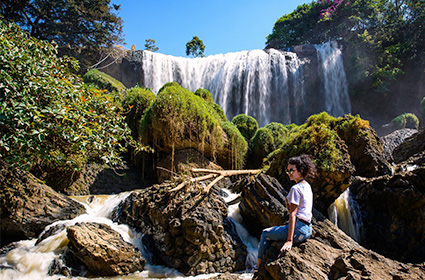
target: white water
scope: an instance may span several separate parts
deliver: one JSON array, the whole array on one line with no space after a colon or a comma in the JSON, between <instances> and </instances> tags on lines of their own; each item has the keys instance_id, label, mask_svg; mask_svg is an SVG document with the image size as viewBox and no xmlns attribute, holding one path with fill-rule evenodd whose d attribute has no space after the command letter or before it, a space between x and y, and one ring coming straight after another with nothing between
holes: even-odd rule
<instances>
[{"instance_id":1,"label":"white water","mask_svg":"<svg viewBox=\"0 0 425 280\"><path fill-rule=\"evenodd\" d=\"M214 101L222 107L228 119L231 120L235 115L243 113L254 117L261 127L273 121L285 124L305 122L306 110L311 111L312 104L306 104L306 94L321 96L319 102L320 108L316 108L316 113L326 110L331 115L340 116L351 111L347 88L346 79L340 51L336 43L331 42L316 47L321 65L318 75L323 78L323 90L317 89L317 92L306 93L303 71L303 65L306 61L299 59L295 53L271 49L246 51L209 56L205 58L189 58L177 57L146 51L138 58L143 77L140 83L156 92L166 83L174 81L193 92L199 88L205 88L213 94ZM318 92L325 91L324 95Z\"/></svg>"},{"instance_id":2,"label":"white water","mask_svg":"<svg viewBox=\"0 0 425 280\"><path fill-rule=\"evenodd\" d=\"M351 198L350 194L350 190L348 187L347 190L342 193L328 209L329 219L342 230L356 241L360 243L361 235L361 220L359 208L356 202Z\"/></svg>"},{"instance_id":3,"label":"white water","mask_svg":"<svg viewBox=\"0 0 425 280\"><path fill-rule=\"evenodd\" d=\"M74 277L68 278L62 275L58 275L48 276L48 271L50 264L62 254L67 248L68 240L66 234L66 228L35 245L37 239L19 241L15 249L0 257L0 280L48 280L69 279L88 280L89 278L79 277ZM86 207L87 213L79 216L72 220L60 221L46 227L45 231L51 227L57 225L71 226L79 222L93 222L106 224L110 226L122 236L124 240L138 247L140 251L146 254L143 249L142 236L126 225L114 223L108 218L113 210L121 201L127 197L130 193L122 193L118 195L88 197L86 196L74 198ZM97 279L115 279L136 280L147 279L151 280L156 279L182 280L197 279L197 280L210 278L219 274L211 274L186 277L182 274L174 269L162 266L146 264L144 271L125 276L115 277L90 278L92 280ZM251 258L247 260L248 265L252 265L252 257L254 253L255 239L249 237L245 229L235 221L238 231L245 232L245 236L240 237L248 247ZM238 279L251 279L253 274L247 273L238 274ZM233 205L233 210L229 211L229 216L238 212ZM250 244L254 241L254 245Z\"/></svg>"}]
</instances>

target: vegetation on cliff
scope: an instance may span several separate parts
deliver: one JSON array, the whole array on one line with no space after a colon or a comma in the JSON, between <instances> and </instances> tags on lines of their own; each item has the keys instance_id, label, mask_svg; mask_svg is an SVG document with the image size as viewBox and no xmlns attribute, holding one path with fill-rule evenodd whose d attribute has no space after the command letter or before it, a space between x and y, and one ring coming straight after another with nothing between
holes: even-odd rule
<instances>
[{"instance_id":1,"label":"vegetation on cliff","mask_svg":"<svg viewBox=\"0 0 425 280\"><path fill-rule=\"evenodd\" d=\"M267 47L280 48L286 48L294 45L310 43L317 44L337 39L344 39L346 47L345 51L350 60L346 66L347 70L351 74L347 76L353 92L361 94L373 87L378 91L386 91L391 83L404 71L403 66L408 62L418 65L420 69L424 69L425 57L423 50L425 46L425 34L423 26L425 18L425 11L423 1L419 0L397 1L391 1L357 0L353 1L339 0L329 1L320 0L299 6L294 12L277 19L272 32L267 38Z\"/></svg>"},{"instance_id":2,"label":"vegetation on cliff","mask_svg":"<svg viewBox=\"0 0 425 280\"><path fill-rule=\"evenodd\" d=\"M111 92L115 92L119 94L122 94L126 89L126 88L121 82L110 76L96 69L91 69L93 70L89 70L83 77L83 80L85 83L94 85L101 89L105 89Z\"/></svg>"},{"instance_id":3,"label":"vegetation on cliff","mask_svg":"<svg viewBox=\"0 0 425 280\"><path fill-rule=\"evenodd\" d=\"M0 21L0 66L2 70L0 74L0 127L1 131L0 146L0 156L8 163L18 168L30 169L39 166L61 167L71 169L78 168L82 162L89 160L100 160L104 162L115 163L121 161L119 154L124 148L123 144L129 139L129 131L121 114L121 109L111 94L107 94L102 90L84 84L80 77L72 73L78 66L76 60L67 57L59 58L55 47L47 42L33 38L14 24Z\"/></svg>"}]
</instances>

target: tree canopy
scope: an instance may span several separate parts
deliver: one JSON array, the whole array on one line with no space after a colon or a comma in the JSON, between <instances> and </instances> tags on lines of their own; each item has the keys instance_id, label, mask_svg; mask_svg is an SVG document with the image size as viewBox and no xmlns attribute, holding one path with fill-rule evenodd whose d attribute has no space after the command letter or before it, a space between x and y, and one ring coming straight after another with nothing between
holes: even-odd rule
<instances>
[{"instance_id":1,"label":"tree canopy","mask_svg":"<svg viewBox=\"0 0 425 280\"><path fill-rule=\"evenodd\" d=\"M145 50L151 51L154 52L158 51L159 49L156 45L156 44L155 40L151 39L145 39Z\"/></svg>"},{"instance_id":2,"label":"tree canopy","mask_svg":"<svg viewBox=\"0 0 425 280\"><path fill-rule=\"evenodd\" d=\"M54 41L59 47L58 49L60 54L66 54L79 58L84 66L89 65L95 61L93 54L101 48L110 48L115 44L122 43L122 19L116 15L120 7L119 5L110 5L110 0L93 0L89 1L79 0L61 0L57 1L49 0L4 0L0 2L0 13L7 19L13 21L21 27L24 31L28 31L32 37L50 42ZM83 51L83 56L88 60L87 62L79 57Z\"/></svg>"},{"instance_id":3,"label":"tree canopy","mask_svg":"<svg viewBox=\"0 0 425 280\"><path fill-rule=\"evenodd\" d=\"M187 56L191 55L195 57L202 57L206 56L204 54L205 46L203 43L203 41L196 36L194 36L191 41L189 41L186 45L186 54Z\"/></svg>"}]
</instances>

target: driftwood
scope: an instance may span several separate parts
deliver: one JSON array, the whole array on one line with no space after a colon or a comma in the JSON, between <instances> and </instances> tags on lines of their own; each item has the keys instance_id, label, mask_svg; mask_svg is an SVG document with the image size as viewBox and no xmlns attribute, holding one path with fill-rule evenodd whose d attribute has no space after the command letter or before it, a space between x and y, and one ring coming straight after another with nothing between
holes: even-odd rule
<instances>
[{"instance_id":1,"label":"driftwood","mask_svg":"<svg viewBox=\"0 0 425 280\"><path fill-rule=\"evenodd\" d=\"M203 191L204 194L208 194L210 190L215 184L221 180L226 177L237 175L253 175L257 174L261 172L259 169L255 170L214 170L208 169L192 168L190 171L194 173L208 173L210 174L188 179L179 184L178 186L170 190L171 192L180 190L188 184L192 182L198 182L203 181L214 178Z\"/></svg>"}]
</instances>

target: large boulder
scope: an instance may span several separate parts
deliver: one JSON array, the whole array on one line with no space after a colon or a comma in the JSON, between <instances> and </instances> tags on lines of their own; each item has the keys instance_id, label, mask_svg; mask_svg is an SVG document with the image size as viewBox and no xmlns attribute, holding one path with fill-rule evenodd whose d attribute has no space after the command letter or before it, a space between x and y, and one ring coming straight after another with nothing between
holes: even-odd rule
<instances>
[{"instance_id":1,"label":"large boulder","mask_svg":"<svg viewBox=\"0 0 425 280\"><path fill-rule=\"evenodd\" d=\"M86 212L84 206L47 186L28 172L18 170L12 171L8 169L3 165L0 169L0 206L1 228L1 245L4 246L11 242L26 239L35 238L43 231L46 226L56 221L61 220L71 219Z\"/></svg>"},{"instance_id":2,"label":"large boulder","mask_svg":"<svg viewBox=\"0 0 425 280\"><path fill-rule=\"evenodd\" d=\"M248 230L255 236L259 237L263 228L284 224L288 219L288 211L285 206L285 198L289 192L286 189L282 187L276 179L265 174L260 174L254 177L245 177L234 184L235 190L241 193L241 202L239 205L240 211L245 221L249 221L246 225Z\"/></svg>"},{"instance_id":3,"label":"large boulder","mask_svg":"<svg viewBox=\"0 0 425 280\"><path fill-rule=\"evenodd\" d=\"M406 139L398 146L394 149L393 154L394 162L399 163L408 159L408 158L420 153L423 153L425 150L425 128L414 134Z\"/></svg>"},{"instance_id":4,"label":"large boulder","mask_svg":"<svg viewBox=\"0 0 425 280\"><path fill-rule=\"evenodd\" d=\"M425 174L425 165L422 158L422 162L423 166L417 166L415 170L408 171L404 168L400 168L401 171L392 176L386 176L370 179L361 178L357 177L350 188L353 197L360 206L362 215L362 245L388 257L402 261L419 262L425 262L425 218L424 214L425 204L425 186L424 182Z\"/></svg>"},{"instance_id":5,"label":"large boulder","mask_svg":"<svg viewBox=\"0 0 425 280\"><path fill-rule=\"evenodd\" d=\"M95 223L78 223L67 228L67 236L69 240L68 247L72 256L82 262L87 269L90 276L111 276L124 275L143 270L146 262L142 255L135 246L124 241L120 234L107 225Z\"/></svg>"},{"instance_id":6,"label":"large boulder","mask_svg":"<svg viewBox=\"0 0 425 280\"><path fill-rule=\"evenodd\" d=\"M186 275L194 275L207 273L239 271L245 269L246 247L237 235L233 224L227 216L227 207L223 199L212 192L208 195L201 194L203 187L197 184L192 184L179 191L170 191L176 185L165 183L161 185L155 185L143 190L132 192L115 210L114 221L127 224L144 234L144 241L146 245L153 254L152 263L161 264L175 268Z\"/></svg>"},{"instance_id":7,"label":"large boulder","mask_svg":"<svg viewBox=\"0 0 425 280\"><path fill-rule=\"evenodd\" d=\"M403 143L406 138L408 138L414 134L418 132L418 130L416 129L404 128L406 129L401 129L394 131L386 136L382 137L382 139L384 146L384 155L389 162L393 162L394 160L392 154L395 149L396 148L402 143Z\"/></svg>"},{"instance_id":8,"label":"large boulder","mask_svg":"<svg viewBox=\"0 0 425 280\"><path fill-rule=\"evenodd\" d=\"M281 253L280 249L283 245L283 241L274 242L266 254L263 263L258 272L253 279L260 280L305 279L314 279L333 280L342 279L346 280L351 279L366 279L375 280L390 279L415 280L424 279L425 275L425 264L418 265L406 264L386 258L379 254L364 248L360 246L328 220L316 216L317 220L313 225L313 234L311 238L300 244L294 246L290 251Z\"/></svg>"}]
</instances>

